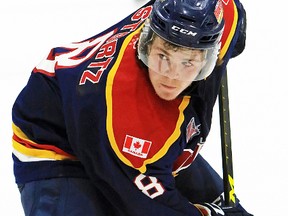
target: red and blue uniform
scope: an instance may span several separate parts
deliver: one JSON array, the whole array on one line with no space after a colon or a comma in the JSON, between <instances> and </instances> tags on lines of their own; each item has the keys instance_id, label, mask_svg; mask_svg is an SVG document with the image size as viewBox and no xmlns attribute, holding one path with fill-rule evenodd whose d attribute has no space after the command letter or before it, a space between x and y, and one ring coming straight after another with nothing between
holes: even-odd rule
<instances>
[{"instance_id":1,"label":"red and blue uniform","mask_svg":"<svg viewBox=\"0 0 288 216\"><path fill-rule=\"evenodd\" d=\"M137 43L141 28L151 12L153 1L148 3L118 23L99 34L83 41L52 49L47 57L34 68L27 84L17 98L13 107L13 154L16 183L20 185L45 179L64 178L78 178L89 179L99 194L97 207L109 209L109 215L201 215L197 208L190 203L191 199L181 192L181 186L177 187L177 177L181 178L181 172L190 166L197 156L209 133L213 108L218 92L221 78L232 55L239 35L242 16L241 5L238 1L223 0L225 25L222 41L222 46L219 57L222 62L207 79L197 82L196 87L171 102L159 98L155 93L148 77L147 69L137 58ZM99 209L98 215L103 215ZM199 181L199 187L203 184Z\"/></svg>"}]
</instances>

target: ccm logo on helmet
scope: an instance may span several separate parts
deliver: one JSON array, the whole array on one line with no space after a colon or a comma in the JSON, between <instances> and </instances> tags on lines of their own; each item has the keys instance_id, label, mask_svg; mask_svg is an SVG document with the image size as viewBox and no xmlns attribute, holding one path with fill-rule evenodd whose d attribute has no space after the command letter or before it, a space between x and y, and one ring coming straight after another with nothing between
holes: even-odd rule
<instances>
[{"instance_id":1,"label":"ccm logo on helmet","mask_svg":"<svg viewBox=\"0 0 288 216\"><path fill-rule=\"evenodd\" d=\"M188 36L192 35L190 36L196 36L197 33L195 32L190 31L186 29L181 28L177 26L173 25L171 29L175 31L179 32Z\"/></svg>"}]
</instances>

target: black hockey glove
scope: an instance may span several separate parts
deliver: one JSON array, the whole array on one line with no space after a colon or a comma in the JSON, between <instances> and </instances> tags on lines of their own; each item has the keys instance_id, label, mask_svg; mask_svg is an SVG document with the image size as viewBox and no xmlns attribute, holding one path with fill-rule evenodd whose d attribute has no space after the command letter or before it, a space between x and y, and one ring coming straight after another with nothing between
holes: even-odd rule
<instances>
[{"instance_id":1,"label":"black hockey glove","mask_svg":"<svg viewBox=\"0 0 288 216\"><path fill-rule=\"evenodd\" d=\"M221 208L217 205L212 203L203 203L199 204L194 204L199 210L201 212L203 216L224 216L225 214Z\"/></svg>"},{"instance_id":2,"label":"black hockey glove","mask_svg":"<svg viewBox=\"0 0 288 216\"><path fill-rule=\"evenodd\" d=\"M230 207L231 208L227 207L227 208L225 207L223 208L222 208L225 213L225 216L253 216L253 215L247 212L246 211L235 207L236 208Z\"/></svg>"}]
</instances>

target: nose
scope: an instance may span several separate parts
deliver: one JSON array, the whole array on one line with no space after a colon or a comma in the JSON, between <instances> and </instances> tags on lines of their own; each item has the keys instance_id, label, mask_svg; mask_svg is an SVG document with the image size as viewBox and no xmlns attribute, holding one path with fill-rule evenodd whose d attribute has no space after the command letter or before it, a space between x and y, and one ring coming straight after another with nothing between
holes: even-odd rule
<instances>
[{"instance_id":1,"label":"nose","mask_svg":"<svg viewBox=\"0 0 288 216\"><path fill-rule=\"evenodd\" d=\"M178 65L174 63L166 63L165 67L163 67L163 74L167 77L171 79L179 79L180 73Z\"/></svg>"}]
</instances>

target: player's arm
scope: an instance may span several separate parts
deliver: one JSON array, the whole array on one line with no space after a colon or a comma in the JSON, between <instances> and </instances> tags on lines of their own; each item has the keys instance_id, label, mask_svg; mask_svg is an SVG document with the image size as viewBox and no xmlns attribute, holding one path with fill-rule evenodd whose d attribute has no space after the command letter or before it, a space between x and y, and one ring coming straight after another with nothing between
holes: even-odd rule
<instances>
[{"instance_id":1,"label":"player's arm","mask_svg":"<svg viewBox=\"0 0 288 216\"><path fill-rule=\"evenodd\" d=\"M16 99L12 109L13 133L13 152L19 161L25 162L49 160L58 160L75 159L75 157L72 153L71 149L67 148L67 138L62 109L61 97L56 78L53 73L47 73L43 71L34 70L31 75L27 84L20 93Z\"/></svg>"},{"instance_id":2,"label":"player's arm","mask_svg":"<svg viewBox=\"0 0 288 216\"><path fill-rule=\"evenodd\" d=\"M238 15L239 19L238 22L240 26L239 27L239 33L238 38L233 51L232 53L232 57L235 57L239 55L244 51L246 43L246 30L247 24L246 11L243 5L239 2L237 2Z\"/></svg>"}]
</instances>

